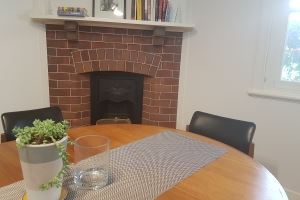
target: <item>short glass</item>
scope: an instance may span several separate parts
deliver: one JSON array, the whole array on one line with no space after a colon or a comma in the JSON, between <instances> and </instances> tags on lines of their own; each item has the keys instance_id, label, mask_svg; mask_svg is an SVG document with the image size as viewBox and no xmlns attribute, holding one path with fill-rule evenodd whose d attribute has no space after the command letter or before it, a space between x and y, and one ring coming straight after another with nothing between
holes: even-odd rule
<instances>
[{"instance_id":1,"label":"short glass","mask_svg":"<svg viewBox=\"0 0 300 200\"><path fill-rule=\"evenodd\" d=\"M109 169L109 150L110 140L105 137L97 135L86 135L76 139L74 142L74 160L76 164L75 167L74 182L77 188L84 189L89 189L96 190L101 188L107 185L108 181Z\"/></svg>"}]
</instances>

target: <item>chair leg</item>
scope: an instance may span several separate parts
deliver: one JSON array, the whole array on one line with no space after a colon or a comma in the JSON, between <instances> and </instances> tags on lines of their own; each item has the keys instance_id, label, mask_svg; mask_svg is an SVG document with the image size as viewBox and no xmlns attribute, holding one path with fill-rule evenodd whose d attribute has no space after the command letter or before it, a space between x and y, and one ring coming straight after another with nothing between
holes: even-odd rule
<instances>
[{"instance_id":1,"label":"chair leg","mask_svg":"<svg viewBox=\"0 0 300 200\"><path fill-rule=\"evenodd\" d=\"M255 144L253 143L251 143L249 147L249 151L248 155L253 158L254 156L254 150Z\"/></svg>"},{"instance_id":2,"label":"chair leg","mask_svg":"<svg viewBox=\"0 0 300 200\"><path fill-rule=\"evenodd\" d=\"M186 131L189 131L189 125L186 125Z\"/></svg>"},{"instance_id":3,"label":"chair leg","mask_svg":"<svg viewBox=\"0 0 300 200\"><path fill-rule=\"evenodd\" d=\"M4 134L2 132L1 135L0 133L1 137L0 143L2 143L6 142L6 138Z\"/></svg>"}]
</instances>

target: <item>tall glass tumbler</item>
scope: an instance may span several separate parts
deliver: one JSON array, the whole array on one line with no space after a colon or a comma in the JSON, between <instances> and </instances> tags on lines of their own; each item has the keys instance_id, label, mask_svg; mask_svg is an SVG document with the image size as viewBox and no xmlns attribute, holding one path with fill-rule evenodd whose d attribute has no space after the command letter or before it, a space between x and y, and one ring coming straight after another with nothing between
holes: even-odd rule
<instances>
[{"instance_id":1,"label":"tall glass tumbler","mask_svg":"<svg viewBox=\"0 0 300 200\"><path fill-rule=\"evenodd\" d=\"M90 189L95 190L99 189L103 187L108 184L109 164L109 150L110 140L105 137L97 135L86 135L76 139L74 143L74 160L76 164L75 167L74 182L77 187L81 189Z\"/></svg>"}]
</instances>

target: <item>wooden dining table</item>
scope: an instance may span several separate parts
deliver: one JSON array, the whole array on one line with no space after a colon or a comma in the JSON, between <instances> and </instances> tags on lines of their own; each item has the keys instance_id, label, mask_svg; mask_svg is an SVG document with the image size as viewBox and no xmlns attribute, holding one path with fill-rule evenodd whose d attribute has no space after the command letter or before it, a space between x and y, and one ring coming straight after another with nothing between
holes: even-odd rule
<instances>
[{"instance_id":1,"label":"wooden dining table","mask_svg":"<svg viewBox=\"0 0 300 200\"><path fill-rule=\"evenodd\" d=\"M229 146L222 143L197 134L179 130L161 127L142 125L122 124L104 125L88 126L70 129L68 133L71 140L84 135L93 134L107 136L111 141L111 148L115 148L159 133L163 131L169 130L193 139L227 149L227 153L220 157L216 160L201 168L191 176L185 179L158 197L157 200L236 200L288 200L286 193L275 177L263 166L248 156ZM23 179L18 155L14 141L0 144L0 187L8 185ZM73 154L72 148L68 148L71 155L71 162Z\"/></svg>"}]
</instances>

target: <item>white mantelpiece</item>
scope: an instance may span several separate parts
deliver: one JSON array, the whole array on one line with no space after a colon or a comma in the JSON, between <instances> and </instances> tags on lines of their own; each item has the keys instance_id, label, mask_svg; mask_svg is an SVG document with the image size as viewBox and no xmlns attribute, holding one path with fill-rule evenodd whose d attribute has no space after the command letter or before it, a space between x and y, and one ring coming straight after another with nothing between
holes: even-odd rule
<instances>
[{"instance_id":1,"label":"white mantelpiece","mask_svg":"<svg viewBox=\"0 0 300 200\"><path fill-rule=\"evenodd\" d=\"M101 18L89 17L63 17L51 15L35 15L31 17L34 22L36 22L46 24L64 24L65 21L74 21L78 23L79 25L88 26L96 26L116 28L138 29L147 30L153 30L157 28L165 28L167 32L168 31L173 32L189 32L193 30L194 26L195 25L189 24L178 23L166 22L146 21L136 20L114 19Z\"/></svg>"}]
</instances>

